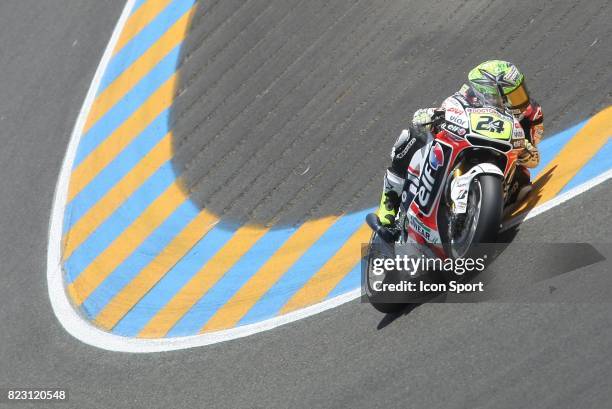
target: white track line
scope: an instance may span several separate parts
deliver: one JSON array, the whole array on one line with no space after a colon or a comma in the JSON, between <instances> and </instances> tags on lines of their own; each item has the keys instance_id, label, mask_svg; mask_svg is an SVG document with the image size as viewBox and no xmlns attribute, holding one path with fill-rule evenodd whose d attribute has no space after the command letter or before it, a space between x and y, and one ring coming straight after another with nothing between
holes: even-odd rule
<instances>
[{"instance_id":1,"label":"white track line","mask_svg":"<svg viewBox=\"0 0 612 409\"><path fill-rule=\"evenodd\" d=\"M61 260L62 227L67 194L71 171L86 119L96 95L103 75L111 58L114 47L136 1L128 0L113 33L98 67L74 127L57 183L51 215L48 242L47 269L48 291L54 313L65 330L73 336L86 344L110 351L141 353L159 352L183 349L207 345L243 337L267 330L314 315L358 298L362 292L359 288L342 295L291 313L252 324L207 334L163 339L141 339L124 337L100 330L78 312L78 308L72 305L65 289ZM608 171L600 176L561 195L530 211L524 220L534 217L605 181L612 177L612 171ZM502 227L507 229L519 223L522 218L514 218Z\"/></svg>"}]
</instances>

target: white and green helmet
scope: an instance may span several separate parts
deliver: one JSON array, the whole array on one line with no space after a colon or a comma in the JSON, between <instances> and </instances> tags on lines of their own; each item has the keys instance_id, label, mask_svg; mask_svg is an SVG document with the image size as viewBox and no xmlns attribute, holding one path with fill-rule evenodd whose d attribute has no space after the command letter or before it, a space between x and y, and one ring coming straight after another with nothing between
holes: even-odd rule
<instances>
[{"instance_id":1,"label":"white and green helmet","mask_svg":"<svg viewBox=\"0 0 612 409\"><path fill-rule=\"evenodd\" d=\"M509 62L500 60L490 60L480 64L469 72L468 77L469 84L478 99L485 104L496 106L500 108L504 106L515 114L520 114L529 104L529 95L526 87L524 75L518 69L515 65Z\"/></svg>"}]
</instances>

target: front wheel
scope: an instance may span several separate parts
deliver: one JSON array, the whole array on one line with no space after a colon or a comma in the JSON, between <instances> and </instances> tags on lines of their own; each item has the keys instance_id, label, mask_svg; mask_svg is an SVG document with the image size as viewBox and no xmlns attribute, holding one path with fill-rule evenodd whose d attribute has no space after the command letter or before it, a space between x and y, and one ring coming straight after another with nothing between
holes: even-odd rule
<instances>
[{"instance_id":1,"label":"front wheel","mask_svg":"<svg viewBox=\"0 0 612 409\"><path fill-rule=\"evenodd\" d=\"M477 244L496 242L502 217L503 207L503 194L502 181L499 176L488 174L477 175L472 181L469 190L466 214L460 215L451 215L449 225L449 249L453 258L476 257L481 255Z\"/></svg>"}]
</instances>

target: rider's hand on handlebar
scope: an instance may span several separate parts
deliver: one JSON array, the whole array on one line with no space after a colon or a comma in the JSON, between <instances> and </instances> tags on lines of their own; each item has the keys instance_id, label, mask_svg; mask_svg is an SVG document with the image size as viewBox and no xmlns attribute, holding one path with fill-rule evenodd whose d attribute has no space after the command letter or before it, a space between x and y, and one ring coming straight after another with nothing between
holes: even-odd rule
<instances>
[{"instance_id":1,"label":"rider's hand on handlebar","mask_svg":"<svg viewBox=\"0 0 612 409\"><path fill-rule=\"evenodd\" d=\"M414 112L412 123L416 127L426 127L432 124L435 120L444 115L445 110L442 108L427 108L425 109L420 109Z\"/></svg>"}]
</instances>

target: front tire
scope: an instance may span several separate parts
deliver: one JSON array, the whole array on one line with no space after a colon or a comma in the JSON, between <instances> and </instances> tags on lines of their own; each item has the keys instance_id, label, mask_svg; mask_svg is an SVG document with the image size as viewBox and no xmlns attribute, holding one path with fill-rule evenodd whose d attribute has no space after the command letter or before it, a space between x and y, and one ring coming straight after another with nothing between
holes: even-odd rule
<instances>
[{"instance_id":1,"label":"front tire","mask_svg":"<svg viewBox=\"0 0 612 409\"><path fill-rule=\"evenodd\" d=\"M494 175L484 174L476 176L472 181L469 190L467 214L462 231L457 233L453 232L450 238L450 252L453 258L462 258L469 257L475 258L483 256L483 248L478 244L496 243L503 212L503 191L501 177Z\"/></svg>"}]
</instances>

